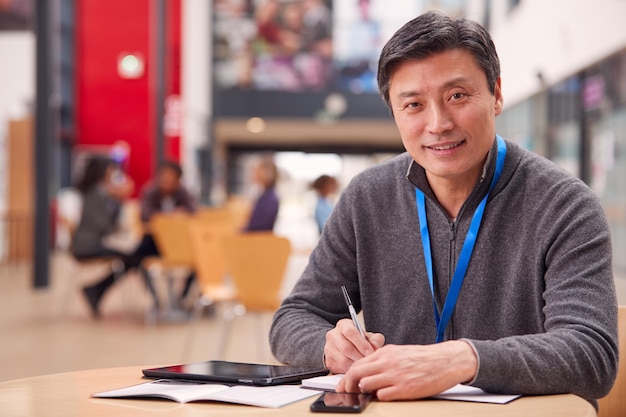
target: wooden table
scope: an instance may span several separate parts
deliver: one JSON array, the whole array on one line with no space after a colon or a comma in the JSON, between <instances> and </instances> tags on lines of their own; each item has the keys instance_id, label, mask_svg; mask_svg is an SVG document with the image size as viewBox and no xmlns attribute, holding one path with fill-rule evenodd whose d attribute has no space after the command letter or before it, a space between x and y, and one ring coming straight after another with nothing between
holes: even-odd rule
<instances>
[{"instance_id":1,"label":"wooden table","mask_svg":"<svg viewBox=\"0 0 626 417\"><path fill-rule=\"evenodd\" d=\"M82 371L34 377L0 383L0 414L4 416L68 417L77 416L97 417L102 416L175 416L179 417L202 416L307 416L312 417L316 415L309 412L309 406L315 397L275 409L207 402L182 404L165 400L148 400L96 399L90 398L90 394L146 382L141 377L142 366ZM435 416L439 417L456 416L541 417L596 417L596 412L588 402L574 395L551 395L553 396L522 397L506 405L469 403L455 401L429 400L390 403L372 402L362 414L374 416Z\"/></svg>"}]
</instances>

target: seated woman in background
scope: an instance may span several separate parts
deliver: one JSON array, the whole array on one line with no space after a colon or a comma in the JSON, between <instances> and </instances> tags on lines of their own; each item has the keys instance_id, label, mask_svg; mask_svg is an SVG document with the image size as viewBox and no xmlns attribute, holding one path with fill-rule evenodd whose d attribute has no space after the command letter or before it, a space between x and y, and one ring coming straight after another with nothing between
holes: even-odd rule
<instances>
[{"instance_id":1,"label":"seated woman in background","mask_svg":"<svg viewBox=\"0 0 626 417\"><path fill-rule=\"evenodd\" d=\"M101 257L118 257L126 265L129 261L128 256L115 248L107 247L102 240L116 229L123 201L131 195L134 190L134 182L123 174L113 160L102 156L94 156L87 163L83 177L77 187L82 195L82 212L81 219L73 235L71 250L75 258L79 260L86 260ZM96 284L83 288L83 292L91 308L94 318L99 316L98 306L104 292L115 282L114 272L112 272Z\"/></svg>"},{"instance_id":2,"label":"seated woman in background","mask_svg":"<svg viewBox=\"0 0 626 417\"><path fill-rule=\"evenodd\" d=\"M253 180L263 189L255 203L247 225L243 232L262 231L272 231L274 227L278 214L279 208L279 200L275 190L276 185L278 178L278 171L276 166L271 159L263 159L255 168L253 175Z\"/></svg>"}]
</instances>

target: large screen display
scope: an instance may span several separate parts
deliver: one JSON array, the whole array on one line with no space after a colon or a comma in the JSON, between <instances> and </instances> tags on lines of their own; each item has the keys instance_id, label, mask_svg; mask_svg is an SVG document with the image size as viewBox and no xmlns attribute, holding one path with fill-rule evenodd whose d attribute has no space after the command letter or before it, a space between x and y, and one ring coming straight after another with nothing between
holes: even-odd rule
<instances>
[{"instance_id":1,"label":"large screen display","mask_svg":"<svg viewBox=\"0 0 626 417\"><path fill-rule=\"evenodd\" d=\"M377 59L383 44L400 25L405 22L408 16L417 15L422 7L422 1L388 0L269 0L246 1L241 0L218 0L215 4L215 65L216 87L223 89L231 88L264 91L284 91L297 92L336 89L358 93L367 92L376 93L375 74Z\"/></svg>"},{"instance_id":2,"label":"large screen display","mask_svg":"<svg viewBox=\"0 0 626 417\"><path fill-rule=\"evenodd\" d=\"M345 95L352 116L388 116L385 106L377 96L376 73L378 57L383 45L398 28L411 18L438 4L446 6L449 12L463 4L462 0L214 0L214 91L216 115L230 115L260 113L270 116L309 116L331 91ZM309 98L309 106L301 103Z\"/></svg>"}]
</instances>

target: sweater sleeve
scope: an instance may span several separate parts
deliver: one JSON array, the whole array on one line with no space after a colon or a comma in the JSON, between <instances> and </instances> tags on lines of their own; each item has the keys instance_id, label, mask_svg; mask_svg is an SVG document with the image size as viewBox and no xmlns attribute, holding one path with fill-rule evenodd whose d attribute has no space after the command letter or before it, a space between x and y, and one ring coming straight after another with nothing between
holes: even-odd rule
<instances>
[{"instance_id":1,"label":"sweater sleeve","mask_svg":"<svg viewBox=\"0 0 626 417\"><path fill-rule=\"evenodd\" d=\"M605 396L612 386L616 375L618 355L617 338L617 306L612 271L610 233L602 208L596 198L582 183L571 182L556 189L544 209L544 215L536 220L542 235L537 242L544 259L537 263L538 275L543 274L545 287L543 293L544 333L511 336L495 340L470 340L479 357L480 366L473 384L487 391L528 394L572 393L591 400Z\"/></svg>"},{"instance_id":2,"label":"sweater sleeve","mask_svg":"<svg viewBox=\"0 0 626 417\"><path fill-rule=\"evenodd\" d=\"M340 285L346 285L350 293L354 293L358 285L355 254L355 240L351 217L351 208L353 204L350 190L345 190L338 204L339 210L333 211L318 244L310 256L309 263L291 292L275 315L270 332L270 340L272 351L277 359L287 364L303 366L323 366L323 354L326 333L335 327L336 322L348 316Z\"/></svg>"},{"instance_id":3,"label":"sweater sleeve","mask_svg":"<svg viewBox=\"0 0 626 417\"><path fill-rule=\"evenodd\" d=\"M449 338L463 338L471 343L479 357L479 368L472 385L491 392L533 394L573 393L592 401L606 394L614 382L617 366L617 307L612 271L610 235L608 225L599 201L582 182L533 159L510 180L501 184L502 193L494 195L488 206L491 212L481 231L483 239L479 241L470 279L465 285L449 330ZM395 188L384 179L390 172L378 170L360 180L356 178L342 195L303 274L276 314L269 334L272 350L278 360L295 365L321 366L326 333L342 318L348 318L340 287L346 285L357 310L363 308L363 317L368 330L383 333L388 344L427 344L433 341L432 301L415 233L417 226L413 189ZM449 244L441 238L438 253L445 255ZM439 256L440 274L445 268L447 258Z\"/></svg>"}]
</instances>

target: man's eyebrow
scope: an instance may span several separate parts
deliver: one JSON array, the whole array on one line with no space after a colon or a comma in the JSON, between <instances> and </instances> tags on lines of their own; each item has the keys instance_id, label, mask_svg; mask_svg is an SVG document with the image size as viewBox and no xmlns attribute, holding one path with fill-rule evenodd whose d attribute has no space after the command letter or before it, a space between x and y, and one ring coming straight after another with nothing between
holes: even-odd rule
<instances>
[{"instance_id":1,"label":"man's eyebrow","mask_svg":"<svg viewBox=\"0 0 626 417\"><path fill-rule=\"evenodd\" d=\"M411 90L408 91L403 91L398 94L397 95L398 98L401 99L419 96L422 94L419 91Z\"/></svg>"},{"instance_id":2,"label":"man's eyebrow","mask_svg":"<svg viewBox=\"0 0 626 417\"><path fill-rule=\"evenodd\" d=\"M442 85L441 89L445 90L460 84L465 84L471 82L471 80L464 76L458 76L447 81ZM403 99L422 96L422 93L417 90L409 90L405 91L402 91L395 96L399 99Z\"/></svg>"}]
</instances>

